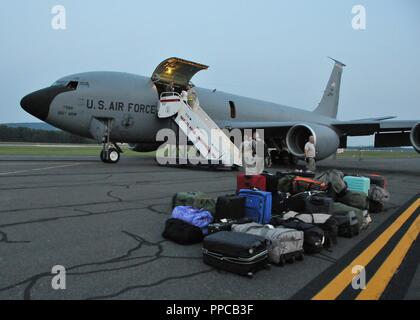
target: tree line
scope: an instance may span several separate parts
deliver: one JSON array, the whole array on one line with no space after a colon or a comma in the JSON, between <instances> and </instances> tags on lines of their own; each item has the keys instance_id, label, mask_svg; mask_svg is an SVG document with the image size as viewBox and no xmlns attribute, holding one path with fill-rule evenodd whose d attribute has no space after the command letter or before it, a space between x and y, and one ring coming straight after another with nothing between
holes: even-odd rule
<instances>
[{"instance_id":1,"label":"tree line","mask_svg":"<svg viewBox=\"0 0 420 320\"><path fill-rule=\"evenodd\" d=\"M94 140L81 137L64 131L58 130L51 131L49 130L34 129L22 127L15 128L4 125L0 125L0 142L26 142L49 143L71 143L78 144L95 143Z\"/></svg>"}]
</instances>

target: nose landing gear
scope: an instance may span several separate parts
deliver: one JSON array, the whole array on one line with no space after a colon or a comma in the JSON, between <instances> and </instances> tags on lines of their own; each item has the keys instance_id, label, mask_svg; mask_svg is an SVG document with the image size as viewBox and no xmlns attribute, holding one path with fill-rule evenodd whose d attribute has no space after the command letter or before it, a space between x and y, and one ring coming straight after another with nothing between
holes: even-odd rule
<instances>
[{"instance_id":1,"label":"nose landing gear","mask_svg":"<svg viewBox=\"0 0 420 320\"><path fill-rule=\"evenodd\" d=\"M110 118L107 122L106 127L105 134L102 140L103 144L103 147L100 154L100 159L105 163L115 164L116 163L120 160L120 155L123 151L121 149L117 144L110 141L110 137L112 120Z\"/></svg>"}]
</instances>

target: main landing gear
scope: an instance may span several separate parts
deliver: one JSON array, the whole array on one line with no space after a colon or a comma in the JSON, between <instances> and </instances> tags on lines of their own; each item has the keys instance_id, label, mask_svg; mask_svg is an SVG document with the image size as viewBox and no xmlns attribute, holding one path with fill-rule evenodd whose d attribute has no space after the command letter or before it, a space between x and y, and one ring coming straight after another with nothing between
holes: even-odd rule
<instances>
[{"instance_id":1,"label":"main landing gear","mask_svg":"<svg viewBox=\"0 0 420 320\"><path fill-rule=\"evenodd\" d=\"M108 143L105 143L102 150L101 151L100 156L101 160L105 163L109 163L113 164L117 163L120 159L120 153L122 153L122 151L118 145L112 143L106 144Z\"/></svg>"},{"instance_id":2,"label":"main landing gear","mask_svg":"<svg viewBox=\"0 0 420 320\"><path fill-rule=\"evenodd\" d=\"M100 159L105 163L115 164L116 163L120 160L120 155L123 151L121 149L117 144L110 141L111 125L112 120L108 120L107 122L105 134L103 138L103 147L100 154Z\"/></svg>"}]
</instances>

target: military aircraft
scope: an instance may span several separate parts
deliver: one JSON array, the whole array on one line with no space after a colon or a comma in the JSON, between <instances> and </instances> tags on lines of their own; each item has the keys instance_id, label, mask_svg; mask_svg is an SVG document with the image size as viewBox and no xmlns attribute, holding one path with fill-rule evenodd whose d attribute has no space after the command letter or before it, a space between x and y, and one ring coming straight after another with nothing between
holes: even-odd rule
<instances>
[{"instance_id":1,"label":"military aircraft","mask_svg":"<svg viewBox=\"0 0 420 320\"><path fill-rule=\"evenodd\" d=\"M151 77L115 72L89 72L66 76L56 81L49 87L33 92L22 98L21 105L24 110L36 117L56 127L74 134L94 139L103 145L100 157L105 163L116 163L120 158L120 149L117 143L128 143L132 150L140 152L154 151L163 143L155 140L157 133L164 128L176 128L177 114L181 114L181 119L191 119L192 113L182 114L181 108L188 110L182 102L180 94L191 82L192 77L199 71L208 69L208 66L178 58L169 58L158 65ZM235 95L216 90L195 87L199 102L201 115L197 116L211 128L250 129L264 129L264 139L271 151L273 162L293 162L304 157L304 146L310 134L315 137L317 146L317 160L324 159L335 153L337 149L347 147L347 136L375 135L375 147L413 146L416 151L420 153L420 121L406 121L388 120L394 117L385 117L344 121L337 120L341 78L345 64L333 59L334 66L321 101L312 112L273 103Z\"/></svg>"}]
</instances>

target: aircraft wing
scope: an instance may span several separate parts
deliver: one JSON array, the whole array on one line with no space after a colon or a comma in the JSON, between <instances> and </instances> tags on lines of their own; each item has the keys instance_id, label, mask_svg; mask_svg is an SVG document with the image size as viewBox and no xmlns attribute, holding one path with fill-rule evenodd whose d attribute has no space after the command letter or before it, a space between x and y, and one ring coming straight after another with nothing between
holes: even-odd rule
<instances>
[{"instance_id":1,"label":"aircraft wing","mask_svg":"<svg viewBox=\"0 0 420 320\"><path fill-rule=\"evenodd\" d=\"M262 121L225 121L216 121L220 128L239 129L264 129L269 135L273 134L274 135L286 135L288 130L299 122L293 121L266 121L268 122Z\"/></svg>"},{"instance_id":2,"label":"aircraft wing","mask_svg":"<svg viewBox=\"0 0 420 320\"><path fill-rule=\"evenodd\" d=\"M384 121L378 120L372 120L366 119L368 120L342 121L336 121L331 124L338 129L344 134L348 136L352 136L371 135L375 133L394 132L400 132L411 131L416 124L420 122L420 120L416 121L408 120L391 120L393 121L385 120Z\"/></svg>"}]
</instances>

